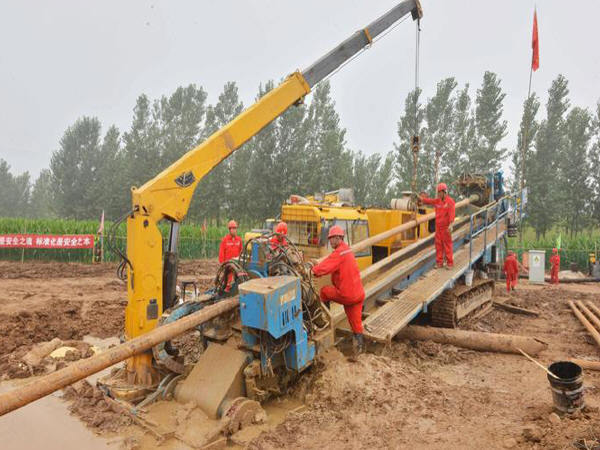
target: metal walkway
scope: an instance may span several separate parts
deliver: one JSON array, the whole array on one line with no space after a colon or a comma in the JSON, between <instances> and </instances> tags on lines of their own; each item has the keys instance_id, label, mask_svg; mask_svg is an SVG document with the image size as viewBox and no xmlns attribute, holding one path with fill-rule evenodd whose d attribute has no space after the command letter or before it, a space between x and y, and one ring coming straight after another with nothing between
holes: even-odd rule
<instances>
[{"instance_id":1,"label":"metal walkway","mask_svg":"<svg viewBox=\"0 0 600 450\"><path fill-rule=\"evenodd\" d=\"M474 237L471 244L468 243L454 253L454 267L450 270L444 269L431 270L390 301L376 310L364 320L365 330L364 337L380 342L387 342L422 311L426 311L427 305L433 301L446 289L453 287L455 281L469 269L470 264L478 259L505 234L505 225L503 220L497 227L493 226L488 233L481 233Z\"/></svg>"}]
</instances>

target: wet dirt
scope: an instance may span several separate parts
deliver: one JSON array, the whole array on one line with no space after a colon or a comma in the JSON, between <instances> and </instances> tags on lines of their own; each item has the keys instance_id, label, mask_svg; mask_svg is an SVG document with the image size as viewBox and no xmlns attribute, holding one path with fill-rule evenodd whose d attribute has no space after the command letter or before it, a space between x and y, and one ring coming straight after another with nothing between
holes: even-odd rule
<instances>
[{"instance_id":1,"label":"wet dirt","mask_svg":"<svg viewBox=\"0 0 600 450\"><path fill-rule=\"evenodd\" d=\"M20 363L22 356L35 344L57 338L64 340L81 340L85 334L102 338L120 335L123 331L126 300L126 285L116 277L116 264L96 264L33 262L20 263L0 261L0 378L28 377L32 373ZM211 287L218 265L216 260L202 261L182 261L179 269L180 277L197 280L198 289L202 291ZM40 370L34 370L33 374L41 374Z\"/></svg>"},{"instance_id":2,"label":"wet dirt","mask_svg":"<svg viewBox=\"0 0 600 450\"><path fill-rule=\"evenodd\" d=\"M290 394L275 400L282 407L264 405L269 417L267 424L248 428L228 445L260 449L283 448L557 448L585 448L584 439L590 449L600 437L600 372L584 371L584 382L587 407L582 413L571 417L552 418L552 401L546 373L521 356L478 352L435 343L401 341L386 347L373 347L355 363L350 363L337 349L320 356L318 363L303 376ZM115 267L40 263L0 263L0 375L6 374L7 356L24 355L33 344L59 337L64 340L81 339L86 335L118 337L122 333L125 287L114 275ZM593 284L549 286L528 285L525 281L507 299L503 284L497 284L496 293L501 301L541 312L539 317L522 316L496 309L478 321L466 324L465 329L534 336L548 342L549 347L537 357L545 365L566 357L600 360L600 351L568 308L567 300L590 300L600 307L600 285ZM106 441L95 437L89 430L108 436L116 448L191 448L175 438L161 443L143 427L129 423L125 417L100 401L93 389L83 388L81 403L64 402L54 395L0 419L0 430L16 442L26 434L30 423L44 422L44 427L55 427L77 445L70 447L59 438L45 441L45 448L93 448L97 443L106 448ZM200 287L207 288L218 264L211 262L182 263L181 273L186 277L199 279ZM199 338L193 333L181 339L179 347L193 353ZM50 410L43 406L46 401L54 402ZM83 427L77 416L81 416L89 428ZM70 404L77 417L67 411Z\"/></svg>"}]
</instances>

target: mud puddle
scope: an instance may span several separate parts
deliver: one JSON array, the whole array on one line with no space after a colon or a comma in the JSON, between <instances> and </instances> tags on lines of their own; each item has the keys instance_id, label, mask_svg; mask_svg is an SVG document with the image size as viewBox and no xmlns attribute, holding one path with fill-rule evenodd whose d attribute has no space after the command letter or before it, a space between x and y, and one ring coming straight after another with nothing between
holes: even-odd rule
<instances>
[{"instance_id":1,"label":"mud puddle","mask_svg":"<svg viewBox=\"0 0 600 450\"><path fill-rule=\"evenodd\" d=\"M26 450L43 448L49 450L101 449L105 450L112 440L97 435L76 417L70 414L68 403L62 400L62 392L58 391L26 406L0 417L0 435L2 439L1 449L6 450ZM85 336L83 340L103 350L114 344L118 344L119 340L115 337L104 339L89 336ZM32 382L34 378L7 381L0 383L0 392L5 392ZM86 378L93 385L99 377L108 372L110 368Z\"/></svg>"}]
</instances>

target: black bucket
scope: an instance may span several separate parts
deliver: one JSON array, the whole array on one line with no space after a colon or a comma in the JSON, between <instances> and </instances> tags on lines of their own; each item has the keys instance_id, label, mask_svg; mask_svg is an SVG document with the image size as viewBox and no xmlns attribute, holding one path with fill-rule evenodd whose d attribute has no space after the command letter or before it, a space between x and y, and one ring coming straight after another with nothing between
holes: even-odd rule
<instances>
[{"instance_id":1,"label":"black bucket","mask_svg":"<svg viewBox=\"0 0 600 450\"><path fill-rule=\"evenodd\" d=\"M559 380L549 375L548 378L551 387L554 406L556 410L562 413L570 414L584 407L583 378L583 372L580 366L572 362L566 361L561 361L551 364L548 368L549 371L559 377Z\"/></svg>"}]
</instances>

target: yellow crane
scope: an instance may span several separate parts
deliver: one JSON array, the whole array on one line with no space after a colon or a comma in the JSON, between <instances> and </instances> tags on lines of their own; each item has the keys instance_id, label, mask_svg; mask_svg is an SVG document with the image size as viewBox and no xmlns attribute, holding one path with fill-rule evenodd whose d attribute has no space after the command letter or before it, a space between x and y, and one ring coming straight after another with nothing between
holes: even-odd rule
<instances>
[{"instance_id":1,"label":"yellow crane","mask_svg":"<svg viewBox=\"0 0 600 450\"><path fill-rule=\"evenodd\" d=\"M125 336L128 340L144 334L155 328L159 317L172 303L175 296L177 265L176 251L179 225L186 217L192 196L200 180L226 158L292 105L300 103L313 87L362 50L372 44L374 39L410 13L414 21L422 18L422 10L418 0L405 0L337 46L305 70L292 73L283 82L198 146L139 188L132 187L132 209L127 215L127 255L122 255L127 278L128 302L125 313ZM155 386L160 376L152 364L152 354L148 352L131 357L127 362L127 384L142 386ZM170 221L171 227L169 243L163 258L162 237L157 224L164 220Z\"/></svg>"}]
</instances>

